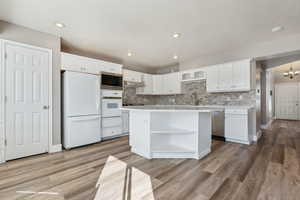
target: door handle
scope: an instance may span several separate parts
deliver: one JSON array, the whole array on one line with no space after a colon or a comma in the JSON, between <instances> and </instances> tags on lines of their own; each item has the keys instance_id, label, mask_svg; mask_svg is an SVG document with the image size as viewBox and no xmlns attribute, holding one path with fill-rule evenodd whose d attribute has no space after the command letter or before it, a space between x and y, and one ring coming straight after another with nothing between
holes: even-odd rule
<instances>
[{"instance_id":1,"label":"door handle","mask_svg":"<svg viewBox=\"0 0 300 200\"><path fill-rule=\"evenodd\" d=\"M43 109L46 110L50 108L50 106L45 105L44 104Z\"/></svg>"},{"instance_id":2,"label":"door handle","mask_svg":"<svg viewBox=\"0 0 300 200\"><path fill-rule=\"evenodd\" d=\"M87 121L98 120L101 118L99 117L89 117L91 118L78 119L74 119L71 121L76 122Z\"/></svg>"}]
</instances>

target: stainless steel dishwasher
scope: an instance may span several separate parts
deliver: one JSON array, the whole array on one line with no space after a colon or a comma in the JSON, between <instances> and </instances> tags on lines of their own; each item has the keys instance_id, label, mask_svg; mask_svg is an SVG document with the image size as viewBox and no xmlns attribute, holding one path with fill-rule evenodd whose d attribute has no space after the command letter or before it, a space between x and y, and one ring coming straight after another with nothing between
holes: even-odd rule
<instances>
[{"instance_id":1,"label":"stainless steel dishwasher","mask_svg":"<svg viewBox=\"0 0 300 200\"><path fill-rule=\"evenodd\" d=\"M212 113L212 134L213 136L222 137L224 138L225 137L225 133L224 129L225 125L225 112L223 111L216 111Z\"/></svg>"}]
</instances>

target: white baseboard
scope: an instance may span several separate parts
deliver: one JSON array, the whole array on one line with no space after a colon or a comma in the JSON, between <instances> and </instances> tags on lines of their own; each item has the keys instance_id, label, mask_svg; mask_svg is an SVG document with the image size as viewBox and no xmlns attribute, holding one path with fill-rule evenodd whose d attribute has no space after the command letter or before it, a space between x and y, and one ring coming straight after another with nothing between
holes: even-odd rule
<instances>
[{"instance_id":1,"label":"white baseboard","mask_svg":"<svg viewBox=\"0 0 300 200\"><path fill-rule=\"evenodd\" d=\"M261 124L261 129L267 129L268 128L268 124Z\"/></svg>"},{"instance_id":2,"label":"white baseboard","mask_svg":"<svg viewBox=\"0 0 300 200\"><path fill-rule=\"evenodd\" d=\"M206 149L199 153L197 157L196 155L196 159L200 159L204 157L211 152L211 148L207 148L209 149Z\"/></svg>"},{"instance_id":3,"label":"white baseboard","mask_svg":"<svg viewBox=\"0 0 300 200\"><path fill-rule=\"evenodd\" d=\"M5 163L4 153L4 149L0 149L0 164L3 163Z\"/></svg>"},{"instance_id":4,"label":"white baseboard","mask_svg":"<svg viewBox=\"0 0 300 200\"><path fill-rule=\"evenodd\" d=\"M63 151L62 150L62 145L60 144L56 144L58 145L54 145L50 146L49 153L54 153Z\"/></svg>"},{"instance_id":5,"label":"white baseboard","mask_svg":"<svg viewBox=\"0 0 300 200\"><path fill-rule=\"evenodd\" d=\"M271 125L275 119L274 118L272 119L266 124L262 124L261 127L263 129L268 129Z\"/></svg>"},{"instance_id":6,"label":"white baseboard","mask_svg":"<svg viewBox=\"0 0 300 200\"><path fill-rule=\"evenodd\" d=\"M225 138L226 142L231 142L243 144L249 145L252 143L249 141L247 141L235 139L229 138Z\"/></svg>"},{"instance_id":7,"label":"white baseboard","mask_svg":"<svg viewBox=\"0 0 300 200\"><path fill-rule=\"evenodd\" d=\"M253 141L256 142L259 140L262 135L262 131L260 130L256 133L257 134L253 136Z\"/></svg>"}]
</instances>

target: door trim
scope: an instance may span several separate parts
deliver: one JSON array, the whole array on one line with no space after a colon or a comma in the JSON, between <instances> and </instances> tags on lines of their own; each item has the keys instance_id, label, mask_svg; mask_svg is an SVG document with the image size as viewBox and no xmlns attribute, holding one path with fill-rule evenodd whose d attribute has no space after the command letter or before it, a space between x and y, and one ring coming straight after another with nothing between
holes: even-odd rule
<instances>
[{"instance_id":1,"label":"door trim","mask_svg":"<svg viewBox=\"0 0 300 200\"><path fill-rule=\"evenodd\" d=\"M48 153L53 152L57 152L58 148L57 149L57 145L52 145L53 133L53 118L52 120L53 112L53 105L52 76L52 66L53 68L52 59L52 51L51 49L43 48L26 44L21 43L8 40L0 39L0 72L2 72L2 85L1 83L2 87L0 89L0 99L2 103L1 108L3 111L2 116L0 116L0 123L3 122L2 130L0 130L0 140L1 138L1 133L2 131L2 136L5 141L6 137L6 118L5 120L6 113L5 100L6 90L5 92L6 84L5 72L6 73L5 67L6 69L5 62L5 46L9 44L12 45L23 47L46 52L50 56L48 57L49 65L49 99L49 107L50 107L48 115L49 115L48 122L49 120L48 133ZM0 163L6 161L6 152L5 154L6 148L4 142L3 141L1 145L1 139L0 142ZM3 156L1 161L1 152Z\"/></svg>"}]
</instances>

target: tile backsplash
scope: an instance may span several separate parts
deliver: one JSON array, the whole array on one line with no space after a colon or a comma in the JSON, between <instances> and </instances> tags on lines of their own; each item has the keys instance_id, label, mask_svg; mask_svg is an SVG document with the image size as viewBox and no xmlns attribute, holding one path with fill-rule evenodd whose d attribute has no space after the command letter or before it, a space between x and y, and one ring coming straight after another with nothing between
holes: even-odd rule
<instances>
[{"instance_id":1,"label":"tile backsplash","mask_svg":"<svg viewBox=\"0 0 300 200\"><path fill-rule=\"evenodd\" d=\"M136 88L129 85L125 82L123 92L123 104L131 104L136 105L140 104L149 105L154 105L155 103L155 98L157 97L153 96L137 95L136 92Z\"/></svg>"},{"instance_id":2,"label":"tile backsplash","mask_svg":"<svg viewBox=\"0 0 300 200\"><path fill-rule=\"evenodd\" d=\"M123 99L124 103L134 104L157 105L170 105L174 104L181 105L255 105L256 99L256 95L254 90L247 92L242 92L220 93L206 93L206 83L205 79L200 81L190 82L182 82L182 94L176 95L160 95L156 96L146 95L136 95L136 89L131 87L124 87L124 94Z\"/></svg>"}]
</instances>

